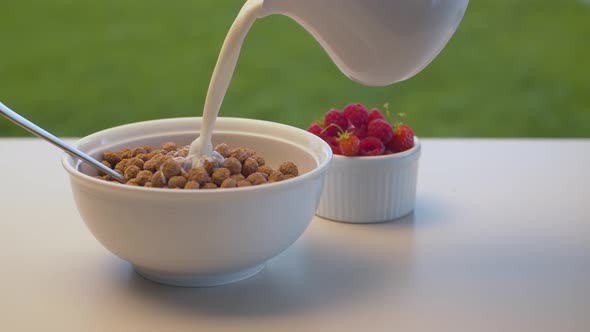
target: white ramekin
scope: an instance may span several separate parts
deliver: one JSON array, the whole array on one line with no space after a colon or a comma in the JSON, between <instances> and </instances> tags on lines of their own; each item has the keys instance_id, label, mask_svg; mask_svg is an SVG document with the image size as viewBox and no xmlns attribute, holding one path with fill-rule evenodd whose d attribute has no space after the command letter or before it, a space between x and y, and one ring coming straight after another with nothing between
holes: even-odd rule
<instances>
[{"instance_id":1,"label":"white ramekin","mask_svg":"<svg viewBox=\"0 0 590 332\"><path fill-rule=\"evenodd\" d=\"M350 157L335 155L326 174L324 188L316 214L320 217L336 221L350 223L373 223L389 221L402 217L412 212L415 206L415 202L418 172L418 164L421 151L421 145L419 140L415 137L415 145L412 149L396 154L372 157Z\"/></svg>"}]
</instances>

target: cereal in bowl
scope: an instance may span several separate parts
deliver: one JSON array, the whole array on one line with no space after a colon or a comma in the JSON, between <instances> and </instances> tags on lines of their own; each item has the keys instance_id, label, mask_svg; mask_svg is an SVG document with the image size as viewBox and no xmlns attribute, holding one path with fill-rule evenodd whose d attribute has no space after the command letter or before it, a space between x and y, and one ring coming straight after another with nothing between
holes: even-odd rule
<instances>
[{"instance_id":1,"label":"cereal in bowl","mask_svg":"<svg viewBox=\"0 0 590 332\"><path fill-rule=\"evenodd\" d=\"M153 188L163 188L187 190L196 190L234 188L260 185L287 180L299 175L298 167L292 162L283 162L276 170L268 165L263 157L256 154L254 150L244 147L230 148L226 143L218 144L214 149L225 159L220 163L215 161L207 160L201 165L187 170L182 167L188 152L189 146L179 146L173 142L166 142L157 149L147 146L131 148L124 148L117 151L107 150L103 152L102 163L125 177L126 185ZM118 182L107 175L100 175L95 178L107 181Z\"/></svg>"}]
</instances>

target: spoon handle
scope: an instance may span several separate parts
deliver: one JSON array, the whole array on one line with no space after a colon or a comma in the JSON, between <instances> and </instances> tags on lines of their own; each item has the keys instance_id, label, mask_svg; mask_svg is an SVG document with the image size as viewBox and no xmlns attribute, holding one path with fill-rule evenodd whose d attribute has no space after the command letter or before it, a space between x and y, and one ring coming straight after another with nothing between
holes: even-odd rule
<instances>
[{"instance_id":1,"label":"spoon handle","mask_svg":"<svg viewBox=\"0 0 590 332\"><path fill-rule=\"evenodd\" d=\"M85 153L69 145L50 133L39 127L25 118L21 116L0 102L0 114L19 126L33 134L48 141L50 143L56 146L66 152L84 161L92 166L109 175L121 183L125 183L125 178L111 169Z\"/></svg>"}]
</instances>

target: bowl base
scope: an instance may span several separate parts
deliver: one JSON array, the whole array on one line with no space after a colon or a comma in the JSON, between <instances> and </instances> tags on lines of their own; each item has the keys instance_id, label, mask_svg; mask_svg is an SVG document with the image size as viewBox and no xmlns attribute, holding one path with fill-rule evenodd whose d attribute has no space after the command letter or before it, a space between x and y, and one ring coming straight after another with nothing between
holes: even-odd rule
<instances>
[{"instance_id":1,"label":"bowl base","mask_svg":"<svg viewBox=\"0 0 590 332\"><path fill-rule=\"evenodd\" d=\"M383 223L394 222L406 217L414 212L414 209L411 209L409 212L399 213L393 216L389 216L385 219L369 220L370 221L363 220L359 220L343 219L345 218L339 219L336 217L331 218L331 216L323 216L320 212L316 212L316 216L328 221L341 223L352 224L379 224Z\"/></svg>"},{"instance_id":2,"label":"bowl base","mask_svg":"<svg viewBox=\"0 0 590 332\"><path fill-rule=\"evenodd\" d=\"M204 276L201 274L180 274L157 271L134 266L136 272L143 277L151 281L170 286L189 287L208 287L219 286L236 282L250 278L262 271L265 266L265 263L236 272L224 274L208 275Z\"/></svg>"}]
</instances>

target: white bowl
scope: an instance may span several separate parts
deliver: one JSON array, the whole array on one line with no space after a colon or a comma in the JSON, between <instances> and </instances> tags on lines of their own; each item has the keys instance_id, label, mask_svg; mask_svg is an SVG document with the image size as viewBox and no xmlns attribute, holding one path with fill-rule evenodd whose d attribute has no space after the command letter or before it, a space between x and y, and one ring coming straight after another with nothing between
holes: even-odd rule
<instances>
[{"instance_id":1,"label":"white bowl","mask_svg":"<svg viewBox=\"0 0 590 332\"><path fill-rule=\"evenodd\" d=\"M126 186L92 178L97 172L66 154L61 161L69 175L74 198L81 216L91 232L102 245L116 255L132 264L138 272L149 279L166 284L186 286L213 286L237 281L252 276L262 269L265 262L281 253L300 237L310 222L318 205L325 173L332 156L329 146L319 138L303 130L271 122L232 118L218 118L214 135L214 144L223 142L233 146L245 146L254 149L273 167L284 161L293 161L299 166L300 176L282 182L242 188L211 190L174 190ZM166 141L173 141L179 144L188 144L196 137L201 125L201 118L178 118L137 123L109 129L91 135L80 140L76 147L98 159L104 150L146 145L157 146Z\"/></svg>"},{"instance_id":2,"label":"white bowl","mask_svg":"<svg viewBox=\"0 0 590 332\"><path fill-rule=\"evenodd\" d=\"M324 188L317 213L318 216L331 220L350 223L372 223L383 222L400 218L414 211L418 171L418 165L421 149L420 141L415 137L415 146L411 149L400 153L382 156L368 157L350 157L335 155L326 175Z\"/></svg>"}]
</instances>

